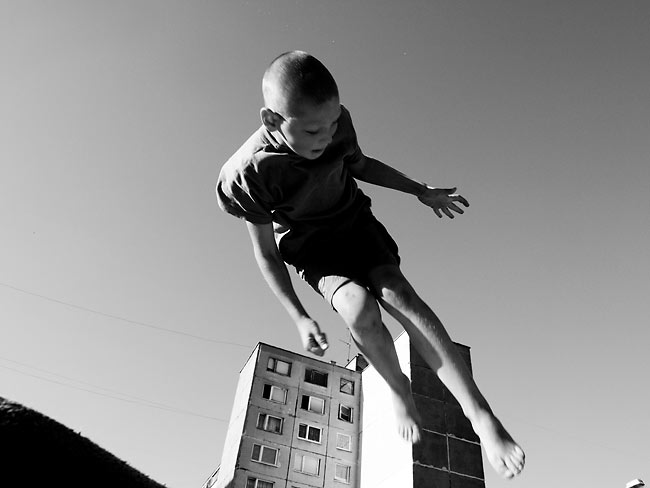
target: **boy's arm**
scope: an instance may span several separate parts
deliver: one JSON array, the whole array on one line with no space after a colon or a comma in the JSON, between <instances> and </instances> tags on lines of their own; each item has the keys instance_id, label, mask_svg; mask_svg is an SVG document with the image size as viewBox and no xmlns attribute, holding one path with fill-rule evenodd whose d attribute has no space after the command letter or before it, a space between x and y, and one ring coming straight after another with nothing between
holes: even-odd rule
<instances>
[{"instance_id":1,"label":"boy's arm","mask_svg":"<svg viewBox=\"0 0 650 488\"><path fill-rule=\"evenodd\" d=\"M255 224L247 221L247 227L253 246L255 258L263 276L274 293L294 321L299 331L305 350L319 356L323 355L328 346L325 334L321 332L317 323L308 315L295 292L286 266L275 243L273 224Z\"/></svg>"},{"instance_id":2,"label":"boy's arm","mask_svg":"<svg viewBox=\"0 0 650 488\"><path fill-rule=\"evenodd\" d=\"M432 208L438 217L442 217L443 213L450 218L454 218L452 211L461 214L465 212L454 202L458 202L466 207L470 206L468 201L460 195L454 193L457 188L449 188L445 189L432 187L424 183L415 180L386 164L373 158L364 155L360 160L348 166L351 173L356 179L372 184L400 191L414 195L424 204Z\"/></svg>"}]
</instances>

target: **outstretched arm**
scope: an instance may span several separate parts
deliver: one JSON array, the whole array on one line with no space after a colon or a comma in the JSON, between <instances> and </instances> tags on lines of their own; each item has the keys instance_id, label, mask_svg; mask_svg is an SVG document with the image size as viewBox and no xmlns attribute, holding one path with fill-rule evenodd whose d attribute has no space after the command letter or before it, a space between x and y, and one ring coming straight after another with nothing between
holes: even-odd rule
<instances>
[{"instance_id":1,"label":"outstretched arm","mask_svg":"<svg viewBox=\"0 0 650 488\"><path fill-rule=\"evenodd\" d=\"M274 233L272 224L254 224L247 221L247 227L253 246L255 258L262 274L268 284L295 323L300 334L305 350L321 357L328 346L325 334L321 332L317 323L309 316L295 293L287 268L280 254L274 239Z\"/></svg>"},{"instance_id":2,"label":"outstretched arm","mask_svg":"<svg viewBox=\"0 0 650 488\"><path fill-rule=\"evenodd\" d=\"M432 208L438 217L442 217L443 214L450 218L454 218L452 211L461 214L465 212L455 203L457 202L466 207L470 206L468 201L460 195L454 193L457 188L436 188L415 180L386 164L380 161L364 155L358 162L349 165L350 172L357 179L372 184L400 191L417 196L422 203Z\"/></svg>"}]
</instances>

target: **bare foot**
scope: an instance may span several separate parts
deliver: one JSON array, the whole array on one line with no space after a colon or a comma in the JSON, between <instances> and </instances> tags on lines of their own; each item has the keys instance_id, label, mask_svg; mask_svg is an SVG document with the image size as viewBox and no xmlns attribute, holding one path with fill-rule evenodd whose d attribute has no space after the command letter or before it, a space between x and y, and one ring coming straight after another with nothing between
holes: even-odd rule
<instances>
[{"instance_id":1,"label":"bare foot","mask_svg":"<svg viewBox=\"0 0 650 488\"><path fill-rule=\"evenodd\" d=\"M525 462L525 455L520 446L516 443L497 418L492 414L487 412L472 424L486 452L488 460L498 474L506 478L511 478L519 474L523 469Z\"/></svg>"},{"instance_id":2,"label":"bare foot","mask_svg":"<svg viewBox=\"0 0 650 488\"><path fill-rule=\"evenodd\" d=\"M402 438L409 442L418 443L421 439L420 426L420 418L412 396L410 382L406 376L403 376L403 380L399 391L391 391L393 398L394 411L398 428L398 432Z\"/></svg>"}]
</instances>

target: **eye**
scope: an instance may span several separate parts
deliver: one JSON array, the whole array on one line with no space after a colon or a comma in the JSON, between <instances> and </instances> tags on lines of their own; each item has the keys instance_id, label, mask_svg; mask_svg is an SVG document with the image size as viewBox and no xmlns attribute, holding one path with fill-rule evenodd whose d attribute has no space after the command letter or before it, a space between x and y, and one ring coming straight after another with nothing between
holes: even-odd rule
<instances>
[{"instance_id":1,"label":"eye","mask_svg":"<svg viewBox=\"0 0 650 488\"><path fill-rule=\"evenodd\" d=\"M315 131L307 130L308 131L304 131L308 134L312 135L316 135L318 132L319 131Z\"/></svg>"}]
</instances>

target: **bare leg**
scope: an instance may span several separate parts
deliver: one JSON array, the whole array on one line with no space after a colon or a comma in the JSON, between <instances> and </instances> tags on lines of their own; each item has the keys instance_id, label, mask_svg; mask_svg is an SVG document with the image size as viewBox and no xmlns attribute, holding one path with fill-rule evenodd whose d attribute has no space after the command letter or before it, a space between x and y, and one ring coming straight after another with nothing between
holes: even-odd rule
<instances>
[{"instance_id":1,"label":"bare leg","mask_svg":"<svg viewBox=\"0 0 650 488\"><path fill-rule=\"evenodd\" d=\"M498 473L508 478L515 476L523 469L525 458L524 453L494 415L487 401L478 388L446 330L436 315L416 293L397 266L383 266L373 270L370 277L375 291L380 298L379 302L404 328L408 334L413 345L459 402L463 410L481 441L491 464Z\"/></svg>"},{"instance_id":2,"label":"bare leg","mask_svg":"<svg viewBox=\"0 0 650 488\"><path fill-rule=\"evenodd\" d=\"M369 293L367 289L351 281L337 290L332 300L334 306L348 326L355 342L359 349L387 383L392 393L395 414L400 435L407 441L418 442L421 437L419 424L420 420L411 392L409 379L405 376L401 370L391 335L385 327L381 320L380 310L375 298Z\"/></svg>"}]
</instances>

